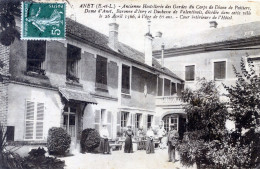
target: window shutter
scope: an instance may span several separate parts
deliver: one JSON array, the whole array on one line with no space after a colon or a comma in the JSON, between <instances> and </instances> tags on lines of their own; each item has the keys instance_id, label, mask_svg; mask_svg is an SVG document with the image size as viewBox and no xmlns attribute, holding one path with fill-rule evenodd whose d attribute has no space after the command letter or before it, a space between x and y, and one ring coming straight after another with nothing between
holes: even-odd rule
<instances>
[{"instance_id":1,"label":"window shutter","mask_svg":"<svg viewBox=\"0 0 260 169\"><path fill-rule=\"evenodd\" d=\"M107 126L109 133L110 138L112 135L112 113L113 112L109 111L107 113L107 124L108 122Z\"/></svg>"},{"instance_id":2,"label":"window shutter","mask_svg":"<svg viewBox=\"0 0 260 169\"><path fill-rule=\"evenodd\" d=\"M214 79L224 79L226 76L226 62L224 61L220 61L222 62L214 62Z\"/></svg>"},{"instance_id":3,"label":"window shutter","mask_svg":"<svg viewBox=\"0 0 260 169\"><path fill-rule=\"evenodd\" d=\"M136 130L135 127L135 114L133 112L131 115L131 123L132 129L134 132L134 134Z\"/></svg>"},{"instance_id":4,"label":"window shutter","mask_svg":"<svg viewBox=\"0 0 260 169\"><path fill-rule=\"evenodd\" d=\"M186 66L185 69L185 80L190 81L190 80L194 80L195 70L195 66L193 65L189 65L191 66Z\"/></svg>"},{"instance_id":5,"label":"window shutter","mask_svg":"<svg viewBox=\"0 0 260 169\"><path fill-rule=\"evenodd\" d=\"M100 110L96 110L95 113L95 128L98 132L100 128L101 115L101 111Z\"/></svg>"},{"instance_id":6,"label":"window shutter","mask_svg":"<svg viewBox=\"0 0 260 169\"><path fill-rule=\"evenodd\" d=\"M25 125L25 139L33 139L34 123L34 108L35 110L34 102L28 101L26 101L26 110Z\"/></svg>"},{"instance_id":7,"label":"window shutter","mask_svg":"<svg viewBox=\"0 0 260 169\"><path fill-rule=\"evenodd\" d=\"M44 103L37 103L37 113L36 128L36 139L43 139L43 127L44 111Z\"/></svg>"},{"instance_id":8,"label":"window shutter","mask_svg":"<svg viewBox=\"0 0 260 169\"><path fill-rule=\"evenodd\" d=\"M144 131L147 131L147 115L143 114L143 127Z\"/></svg>"},{"instance_id":9,"label":"window shutter","mask_svg":"<svg viewBox=\"0 0 260 169\"><path fill-rule=\"evenodd\" d=\"M185 68L185 80L190 80L190 71L189 73L190 69L189 68L191 67L187 66Z\"/></svg>"},{"instance_id":10,"label":"window shutter","mask_svg":"<svg viewBox=\"0 0 260 169\"><path fill-rule=\"evenodd\" d=\"M121 111L117 112L117 132L121 132L121 112L119 112Z\"/></svg>"}]
</instances>

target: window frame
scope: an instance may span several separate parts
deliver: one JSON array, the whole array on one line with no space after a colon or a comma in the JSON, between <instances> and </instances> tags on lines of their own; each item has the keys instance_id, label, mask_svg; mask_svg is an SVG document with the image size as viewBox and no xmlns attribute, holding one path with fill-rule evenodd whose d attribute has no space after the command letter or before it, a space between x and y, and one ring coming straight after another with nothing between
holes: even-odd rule
<instances>
[{"instance_id":1,"label":"window frame","mask_svg":"<svg viewBox=\"0 0 260 169\"><path fill-rule=\"evenodd\" d=\"M190 82L194 82L195 81L196 73L196 65L194 64L188 64L186 65L185 66L185 81ZM194 67L193 74L193 79L187 79L186 72L186 68L189 67Z\"/></svg>"},{"instance_id":2,"label":"window frame","mask_svg":"<svg viewBox=\"0 0 260 169\"><path fill-rule=\"evenodd\" d=\"M45 75L46 73L44 69L45 67L45 62L47 55L47 41L27 41L26 60L26 72L30 72L39 74L40 75ZM31 58L28 57L28 53L31 53L28 51L29 49L28 45L29 47L31 44L30 45L27 43L44 43L45 49L43 50L44 52L44 59L42 59L42 61L40 63L40 68L35 68L40 70L37 72L38 71L29 70L29 63L31 59ZM35 44L33 44L34 48L35 50ZM42 46L41 44L40 47Z\"/></svg>"},{"instance_id":3,"label":"window frame","mask_svg":"<svg viewBox=\"0 0 260 169\"><path fill-rule=\"evenodd\" d=\"M216 59L212 60L212 70L213 74L212 75L212 79L215 81L219 81L227 79L227 59ZM216 79L215 76L215 63L217 62L225 62L225 72L224 70L225 74L225 77L222 79Z\"/></svg>"},{"instance_id":4,"label":"window frame","mask_svg":"<svg viewBox=\"0 0 260 169\"><path fill-rule=\"evenodd\" d=\"M177 82L171 81L170 86L170 96L178 95L177 94ZM172 83L173 84L175 84L175 93L172 93L173 87Z\"/></svg>"},{"instance_id":5,"label":"window frame","mask_svg":"<svg viewBox=\"0 0 260 169\"><path fill-rule=\"evenodd\" d=\"M131 95L131 89L132 75L132 66L126 64L122 64L121 69L121 73L122 71L121 76L121 94L127 95ZM129 93L127 93L123 92L123 66L130 68L129 69Z\"/></svg>"},{"instance_id":6,"label":"window frame","mask_svg":"<svg viewBox=\"0 0 260 169\"><path fill-rule=\"evenodd\" d=\"M79 64L80 65L79 63L81 59L81 55L82 49L79 47L68 43L67 46L67 56L66 60L67 58L66 63L66 78L69 82L71 79L71 81L79 83L80 78L79 76L80 68ZM68 49L69 51L69 46L73 47L74 48L80 50L78 51L80 56L78 57L80 58L77 58L73 59L73 63L72 62L69 58ZM71 62L72 64L75 64L75 75L69 75L68 68L68 63Z\"/></svg>"},{"instance_id":7,"label":"window frame","mask_svg":"<svg viewBox=\"0 0 260 169\"><path fill-rule=\"evenodd\" d=\"M45 102L35 100L31 100L27 99L25 101L25 106L24 123L24 140L44 140L44 128L45 112L45 106L46 106ZM33 123L33 131L32 138L26 138L26 132L27 134L26 125L28 121L34 122ZM34 117L34 119L33 120L29 119L28 118L27 120L28 102L32 102L34 105L33 113ZM43 119L41 120L37 119L38 115L38 104L43 104ZM42 134L40 139L37 139L37 122L42 122Z\"/></svg>"},{"instance_id":8,"label":"window frame","mask_svg":"<svg viewBox=\"0 0 260 169\"><path fill-rule=\"evenodd\" d=\"M120 124L121 128L127 127L129 120L130 116L130 112L122 111L121 110L121 114L119 115L121 115ZM126 117L125 119L123 118Z\"/></svg>"},{"instance_id":9,"label":"window frame","mask_svg":"<svg viewBox=\"0 0 260 169\"><path fill-rule=\"evenodd\" d=\"M147 114L147 124L146 125L148 130L151 125L152 126L153 125L153 121L154 115ZM151 122L148 122L149 118L150 116L151 118ZM149 123L150 125L149 127Z\"/></svg>"},{"instance_id":10,"label":"window frame","mask_svg":"<svg viewBox=\"0 0 260 169\"><path fill-rule=\"evenodd\" d=\"M100 55L96 55L96 72L95 81L95 85L96 89L100 89L106 91L107 91L108 81L108 58L104 57ZM98 68L98 58L101 58L101 60L105 60L106 62L106 69L103 69L107 72L103 74L106 76L105 80L104 80L100 80L103 82L100 82L96 81L101 77L98 78L98 71L99 73ZM102 69L103 66L99 66L102 68L99 68L100 69ZM101 78L105 76L103 76L100 78L103 79ZM104 82L102 81L106 81Z\"/></svg>"}]
</instances>

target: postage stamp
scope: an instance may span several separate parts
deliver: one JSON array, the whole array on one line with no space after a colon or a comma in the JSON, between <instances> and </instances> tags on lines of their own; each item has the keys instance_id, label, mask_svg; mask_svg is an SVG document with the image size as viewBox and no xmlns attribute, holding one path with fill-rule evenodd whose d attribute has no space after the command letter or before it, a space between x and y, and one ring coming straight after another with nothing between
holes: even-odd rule
<instances>
[{"instance_id":1,"label":"postage stamp","mask_svg":"<svg viewBox=\"0 0 260 169\"><path fill-rule=\"evenodd\" d=\"M55 40L65 39L66 35L66 15L65 17L66 11L66 4L64 3L43 3L27 2L23 2L22 5L22 18L21 35L21 39L33 40L34 39L40 40L47 39L57 39Z\"/></svg>"}]
</instances>

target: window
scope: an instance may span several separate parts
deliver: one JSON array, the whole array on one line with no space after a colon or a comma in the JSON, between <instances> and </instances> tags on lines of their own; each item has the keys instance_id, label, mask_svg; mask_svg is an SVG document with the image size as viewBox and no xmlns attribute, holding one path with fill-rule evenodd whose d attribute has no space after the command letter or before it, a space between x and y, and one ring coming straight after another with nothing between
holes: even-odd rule
<instances>
[{"instance_id":1,"label":"window","mask_svg":"<svg viewBox=\"0 0 260 169\"><path fill-rule=\"evenodd\" d=\"M25 139L35 140L39 140L43 139L43 129L44 111L44 103L35 102L31 101L26 101L26 105L25 124Z\"/></svg>"},{"instance_id":2,"label":"window","mask_svg":"<svg viewBox=\"0 0 260 169\"><path fill-rule=\"evenodd\" d=\"M158 96L162 96L163 83L163 79L162 78L158 78Z\"/></svg>"},{"instance_id":3,"label":"window","mask_svg":"<svg viewBox=\"0 0 260 169\"><path fill-rule=\"evenodd\" d=\"M142 114L137 114L139 113L135 114L135 128L138 129L141 127L141 120Z\"/></svg>"},{"instance_id":4,"label":"window","mask_svg":"<svg viewBox=\"0 0 260 169\"><path fill-rule=\"evenodd\" d=\"M176 88L176 83L171 82L171 95L173 95L177 93Z\"/></svg>"},{"instance_id":5,"label":"window","mask_svg":"<svg viewBox=\"0 0 260 169\"><path fill-rule=\"evenodd\" d=\"M167 132L170 130L170 126L173 125L177 127L177 131L178 129L178 117L173 115L165 115L167 116L163 117L164 127Z\"/></svg>"},{"instance_id":6,"label":"window","mask_svg":"<svg viewBox=\"0 0 260 169\"><path fill-rule=\"evenodd\" d=\"M217 79L225 79L226 77L226 61L222 61L218 62L214 62L214 77L215 81Z\"/></svg>"},{"instance_id":7,"label":"window","mask_svg":"<svg viewBox=\"0 0 260 169\"><path fill-rule=\"evenodd\" d=\"M105 58L101 56L98 55L96 61L96 88L100 89L107 90L107 58Z\"/></svg>"},{"instance_id":8,"label":"window","mask_svg":"<svg viewBox=\"0 0 260 169\"><path fill-rule=\"evenodd\" d=\"M185 80L188 81L194 81L195 77L194 79L195 73L195 66L193 65L188 65L190 66L185 66Z\"/></svg>"},{"instance_id":9,"label":"window","mask_svg":"<svg viewBox=\"0 0 260 169\"><path fill-rule=\"evenodd\" d=\"M79 83L78 72L78 62L81 58L81 49L75 46L68 44L67 47L67 63L66 76L67 80Z\"/></svg>"},{"instance_id":10,"label":"window","mask_svg":"<svg viewBox=\"0 0 260 169\"><path fill-rule=\"evenodd\" d=\"M76 137L76 108L66 106L64 109L63 120L63 127L71 137Z\"/></svg>"},{"instance_id":11,"label":"window","mask_svg":"<svg viewBox=\"0 0 260 169\"><path fill-rule=\"evenodd\" d=\"M43 75L45 75L45 70L43 70L43 63L45 59L46 51L46 41L27 41L27 72L31 72Z\"/></svg>"},{"instance_id":12,"label":"window","mask_svg":"<svg viewBox=\"0 0 260 169\"><path fill-rule=\"evenodd\" d=\"M170 96L170 89L171 81L170 80L165 78L164 81L164 96Z\"/></svg>"},{"instance_id":13,"label":"window","mask_svg":"<svg viewBox=\"0 0 260 169\"><path fill-rule=\"evenodd\" d=\"M184 89L184 84L177 83L177 96L181 96L182 92Z\"/></svg>"},{"instance_id":14,"label":"window","mask_svg":"<svg viewBox=\"0 0 260 169\"><path fill-rule=\"evenodd\" d=\"M125 65L122 65L122 87L121 92L125 94L130 94L130 67Z\"/></svg>"},{"instance_id":15,"label":"window","mask_svg":"<svg viewBox=\"0 0 260 169\"><path fill-rule=\"evenodd\" d=\"M128 120L129 116L129 112L121 112L121 127L126 127L127 125Z\"/></svg>"},{"instance_id":16,"label":"window","mask_svg":"<svg viewBox=\"0 0 260 169\"><path fill-rule=\"evenodd\" d=\"M147 128L151 127L152 125L153 115L148 115L147 118Z\"/></svg>"}]
</instances>

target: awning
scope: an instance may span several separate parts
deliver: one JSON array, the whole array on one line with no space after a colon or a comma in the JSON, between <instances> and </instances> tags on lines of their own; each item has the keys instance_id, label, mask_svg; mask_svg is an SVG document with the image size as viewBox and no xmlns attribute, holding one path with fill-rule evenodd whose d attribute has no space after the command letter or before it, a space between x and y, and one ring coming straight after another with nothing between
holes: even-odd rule
<instances>
[{"instance_id":1,"label":"awning","mask_svg":"<svg viewBox=\"0 0 260 169\"><path fill-rule=\"evenodd\" d=\"M62 95L67 101L79 101L88 103L97 104L97 101L88 93L80 90L76 90L67 88L63 88L59 87L59 91Z\"/></svg>"}]
</instances>

